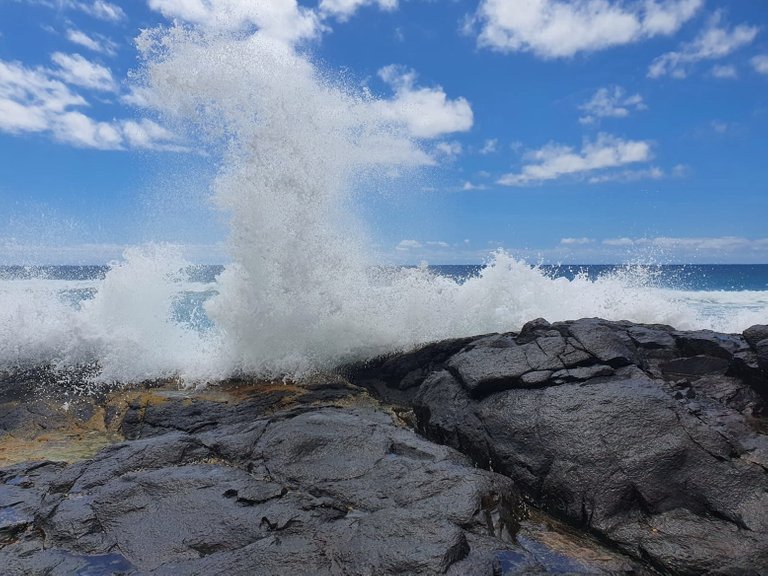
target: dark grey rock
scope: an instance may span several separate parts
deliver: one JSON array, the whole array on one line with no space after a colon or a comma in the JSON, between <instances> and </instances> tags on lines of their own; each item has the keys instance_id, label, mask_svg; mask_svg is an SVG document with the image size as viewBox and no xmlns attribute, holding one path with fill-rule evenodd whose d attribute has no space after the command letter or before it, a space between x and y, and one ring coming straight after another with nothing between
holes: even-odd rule
<instances>
[{"instance_id":1,"label":"dark grey rock","mask_svg":"<svg viewBox=\"0 0 768 576\"><path fill-rule=\"evenodd\" d=\"M375 408L353 405L360 390L332 383L313 387L288 409L264 411L276 400L223 402L169 395L164 402L138 402L127 412L136 414L125 427L141 438L112 445L88 460L69 465L48 463L18 465L0 470L0 564L3 576L85 574L175 575L180 574L263 575L286 574L438 574L492 576L502 553L515 555L521 566L534 566L539 573L555 573L566 552L551 543L553 532L520 528L528 514L511 479L474 467L467 457L448 447L435 444L398 425L391 415ZM643 573L641 566L592 542L578 561L587 574L613 574L617 566ZM344 390L346 408L332 407ZM528 549L517 541L518 533L525 534Z\"/></svg>"},{"instance_id":2,"label":"dark grey rock","mask_svg":"<svg viewBox=\"0 0 768 576\"><path fill-rule=\"evenodd\" d=\"M615 368L632 364L638 364L639 360L636 352L632 348L633 344L630 338L625 336L619 331L612 328L599 319L587 319L574 322L568 325L568 331L578 342L581 348L588 352L602 363L607 364Z\"/></svg>"},{"instance_id":3,"label":"dark grey rock","mask_svg":"<svg viewBox=\"0 0 768 576\"><path fill-rule=\"evenodd\" d=\"M763 339L755 344L756 357L758 365L763 372L768 374L768 339Z\"/></svg>"},{"instance_id":4,"label":"dark grey rock","mask_svg":"<svg viewBox=\"0 0 768 576\"><path fill-rule=\"evenodd\" d=\"M762 417L767 379L759 364L760 354L768 350L760 340L750 351L744 338L704 331L681 332L665 326L644 326L590 319L549 325L538 321L525 328L519 335L488 336L469 344L444 364L451 370L434 371L410 398L420 431L430 439L453 446L471 457L477 465L508 475L528 500L667 574L768 574L768 423ZM563 348L572 339L571 349L584 355L572 365L558 369L540 369L549 361L563 363ZM510 554L500 556L505 563L534 573L536 569ZM562 570L579 574L573 565Z\"/></svg>"},{"instance_id":5,"label":"dark grey rock","mask_svg":"<svg viewBox=\"0 0 768 576\"><path fill-rule=\"evenodd\" d=\"M701 331L679 332L674 332L673 335L682 354L689 356L705 355L723 358L729 361L735 352L746 347L746 342L743 337L739 336L719 333L708 330L699 330Z\"/></svg>"},{"instance_id":6,"label":"dark grey rock","mask_svg":"<svg viewBox=\"0 0 768 576\"><path fill-rule=\"evenodd\" d=\"M730 365L729 360L719 357L703 355L688 357L674 359L660 366L662 371L667 376L676 378L689 377L694 378L712 374L721 375L725 375Z\"/></svg>"},{"instance_id":7,"label":"dark grey rock","mask_svg":"<svg viewBox=\"0 0 768 576\"><path fill-rule=\"evenodd\" d=\"M457 375L462 383L473 396L479 397L518 385L523 374L532 371L523 348L509 340L510 346L498 346L498 341L481 342L470 350L465 350L451 358L447 365L451 372Z\"/></svg>"},{"instance_id":8,"label":"dark grey rock","mask_svg":"<svg viewBox=\"0 0 768 576\"><path fill-rule=\"evenodd\" d=\"M748 328L743 332L743 336L747 343L753 348L762 340L768 339L768 325L755 325Z\"/></svg>"},{"instance_id":9,"label":"dark grey rock","mask_svg":"<svg viewBox=\"0 0 768 576\"><path fill-rule=\"evenodd\" d=\"M448 574L452 576L538 574L768 574L768 425L761 415L765 409L767 341L707 332L679 332L669 327L589 319L551 324L540 318L511 333L448 341L343 369L350 379L383 399L407 405L391 411L373 406L360 389L337 377L310 382L303 388L275 385L224 403L211 396L167 393L160 402L137 396L126 411L121 427L128 440L106 448L90 459L72 464L26 463L0 469L0 563L2 575L97 574L292 574ZM16 398L0 377L0 406L18 431L24 429L26 414L12 410L34 402L36 386L27 380ZM97 414L98 403L86 402L71 412L81 420ZM55 404L50 419L30 417L33 433L43 425L59 426ZM424 439L402 425L413 420Z\"/></svg>"},{"instance_id":10,"label":"dark grey rock","mask_svg":"<svg viewBox=\"0 0 768 576\"><path fill-rule=\"evenodd\" d=\"M670 349L675 347L675 340L671 334L674 330L670 327L657 326L659 327L633 326L626 330L630 337L638 347L648 349Z\"/></svg>"}]
</instances>

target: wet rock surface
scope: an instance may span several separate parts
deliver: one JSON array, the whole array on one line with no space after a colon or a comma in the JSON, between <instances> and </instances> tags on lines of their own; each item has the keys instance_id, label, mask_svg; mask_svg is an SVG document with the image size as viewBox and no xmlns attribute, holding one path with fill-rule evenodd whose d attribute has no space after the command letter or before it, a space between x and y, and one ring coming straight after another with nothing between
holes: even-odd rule
<instances>
[{"instance_id":1,"label":"wet rock surface","mask_svg":"<svg viewBox=\"0 0 768 576\"><path fill-rule=\"evenodd\" d=\"M457 344L451 354L425 358L424 350L349 367L350 380L374 391L382 399L412 407L416 427L424 436L468 455L478 466L499 472L512 479L525 500L664 574L768 574L768 426L764 417L768 390L768 326L754 326L740 336L703 331L680 332L670 327L588 319L552 324L540 319L527 324L519 333L488 335ZM413 384L413 357L418 354L430 371ZM381 365L386 364L386 377L382 377Z\"/></svg>"},{"instance_id":2,"label":"wet rock surface","mask_svg":"<svg viewBox=\"0 0 768 576\"><path fill-rule=\"evenodd\" d=\"M143 574L159 575L348 574L652 574L644 565L527 507L511 478L475 467L470 459L451 448L428 441L406 426L396 413L372 400L363 389L333 378L301 385L236 383L196 393L169 389L120 392L108 398L81 400L99 417L89 417L88 422L110 422L126 439L112 444L87 459L74 462L21 462L0 469L0 566L2 575ZM6 423L5 439L40 438L43 423L17 426ZM54 413L47 426L72 424L71 406L63 412L50 397L40 402ZM37 403L34 398L13 399L12 379L5 378L5 408ZM415 387L433 368L409 367Z\"/></svg>"}]
</instances>

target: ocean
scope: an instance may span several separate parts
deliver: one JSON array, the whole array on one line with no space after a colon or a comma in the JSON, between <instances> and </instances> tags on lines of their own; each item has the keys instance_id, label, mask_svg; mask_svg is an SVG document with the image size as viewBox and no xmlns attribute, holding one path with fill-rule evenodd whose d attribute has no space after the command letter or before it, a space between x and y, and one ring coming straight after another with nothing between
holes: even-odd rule
<instances>
[{"instance_id":1,"label":"ocean","mask_svg":"<svg viewBox=\"0 0 768 576\"><path fill-rule=\"evenodd\" d=\"M363 283L372 296L366 309L360 296L350 292L350 309L343 300L325 299L323 308L306 310L298 289L293 310L241 309L241 314L255 323L273 313L272 324L262 321L263 332L248 357L259 361L250 365L232 352L233 336L221 323L217 304L230 267L193 265L178 261L171 250L156 246L128 253L126 260L109 266L0 266L0 371L43 365L67 374L83 366L95 366L94 381L131 382L174 377L192 385L213 381L244 372L267 377L304 375L315 370L332 369L336 364L443 338L489 332L518 330L524 322L540 316L552 321L592 316L649 323L666 323L682 329L711 329L736 333L753 324L768 322L768 265L672 265L618 266L599 265L533 266L499 252L488 266L368 267ZM297 319L306 323L298 330Z\"/></svg>"}]
</instances>

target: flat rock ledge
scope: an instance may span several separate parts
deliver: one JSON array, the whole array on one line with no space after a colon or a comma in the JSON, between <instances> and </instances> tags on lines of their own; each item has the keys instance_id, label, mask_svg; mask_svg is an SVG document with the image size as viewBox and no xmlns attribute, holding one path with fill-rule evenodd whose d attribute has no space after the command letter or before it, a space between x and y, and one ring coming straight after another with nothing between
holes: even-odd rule
<instances>
[{"instance_id":1,"label":"flat rock ledge","mask_svg":"<svg viewBox=\"0 0 768 576\"><path fill-rule=\"evenodd\" d=\"M341 369L339 375L320 377L299 384L230 382L199 391L182 391L171 383L103 392L94 396L73 395L78 377L62 380L40 370L0 375L0 505L0 575L347 575L430 574L506 576L532 574L768 574L768 425L764 416L768 394L768 326L754 326L741 336L587 319L565 323L530 322L518 333L496 334L441 342Z\"/></svg>"}]
</instances>

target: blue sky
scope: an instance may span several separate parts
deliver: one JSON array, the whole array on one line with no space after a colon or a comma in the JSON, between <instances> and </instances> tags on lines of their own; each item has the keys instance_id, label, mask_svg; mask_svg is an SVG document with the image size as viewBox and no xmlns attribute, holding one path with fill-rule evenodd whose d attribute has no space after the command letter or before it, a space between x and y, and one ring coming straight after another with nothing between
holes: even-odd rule
<instances>
[{"instance_id":1,"label":"blue sky","mask_svg":"<svg viewBox=\"0 0 768 576\"><path fill-rule=\"evenodd\" d=\"M768 8L763 2L698 0L491 0L471 1L383 0L145 0L0 0L0 262L99 263L119 256L124 246L149 241L180 242L191 259L214 261L224 258L225 221L206 201L217 162L197 153L201 146L144 108L132 74L142 66L134 41L142 29L179 22L209 28L260 30L296 47L328 75L381 99L382 110L407 128L429 158L429 167L375 190L361 187L355 201L379 259L386 262L479 263L498 246L531 261L586 263L634 261L768 263Z\"/></svg>"}]
</instances>

